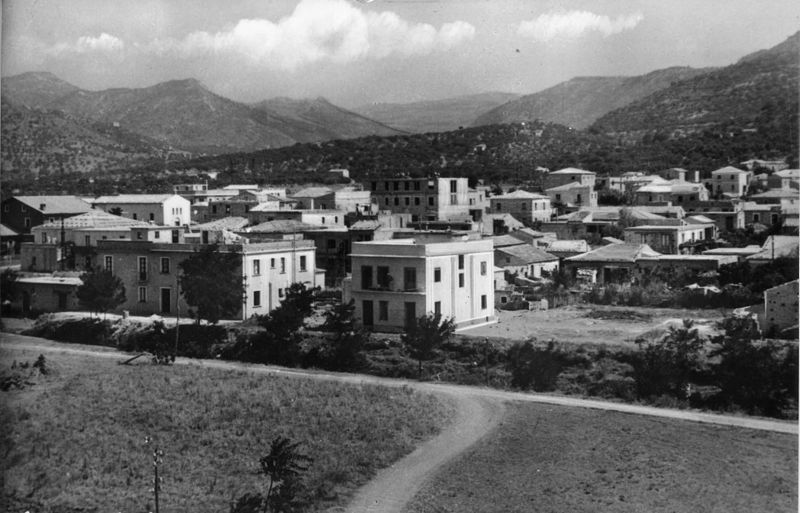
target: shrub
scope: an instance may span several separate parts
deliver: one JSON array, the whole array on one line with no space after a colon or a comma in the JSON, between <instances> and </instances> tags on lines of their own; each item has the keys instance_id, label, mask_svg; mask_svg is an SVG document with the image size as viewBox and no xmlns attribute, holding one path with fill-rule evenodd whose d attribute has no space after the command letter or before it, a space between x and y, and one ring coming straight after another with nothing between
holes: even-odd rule
<instances>
[{"instance_id":1,"label":"shrub","mask_svg":"<svg viewBox=\"0 0 800 513\"><path fill-rule=\"evenodd\" d=\"M111 339L112 329L112 322L95 318L68 319L56 320L50 314L39 317L31 328L22 333L26 335L35 336L65 342L92 345L109 346L113 347L115 342Z\"/></svg>"},{"instance_id":2,"label":"shrub","mask_svg":"<svg viewBox=\"0 0 800 513\"><path fill-rule=\"evenodd\" d=\"M563 357L555 347L554 342L550 341L545 349L537 348L530 340L523 343L516 343L508 350L507 367L512 374L511 385L524 390L531 389L541 392L555 390L557 379L564 367Z\"/></svg>"},{"instance_id":3,"label":"shrub","mask_svg":"<svg viewBox=\"0 0 800 513\"><path fill-rule=\"evenodd\" d=\"M666 395L682 398L688 397L687 386L697 381L702 372L701 352L704 342L690 320L685 320L681 328L670 327L668 334L658 341L636 340L640 350L633 362L634 374L638 395L643 398Z\"/></svg>"}]
</instances>

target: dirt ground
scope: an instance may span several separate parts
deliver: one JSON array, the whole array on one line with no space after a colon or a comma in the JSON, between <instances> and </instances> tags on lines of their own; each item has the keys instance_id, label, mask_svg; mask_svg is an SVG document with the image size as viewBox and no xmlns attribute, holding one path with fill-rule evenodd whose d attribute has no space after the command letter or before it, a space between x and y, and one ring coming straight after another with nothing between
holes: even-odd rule
<instances>
[{"instance_id":1,"label":"dirt ground","mask_svg":"<svg viewBox=\"0 0 800 513\"><path fill-rule=\"evenodd\" d=\"M513 340L522 340L532 336L540 340L554 339L560 342L605 344L612 345L633 345L635 339L640 336L654 335L665 332L669 326L680 325L683 319L693 319L700 332L707 335L712 333L715 322L722 319L727 312L722 310L694 310L659 308L640 308L593 305L576 305L544 311L498 311L498 323L465 330L459 333L465 336L476 337L495 337ZM597 318L605 316L610 318Z\"/></svg>"}]
</instances>

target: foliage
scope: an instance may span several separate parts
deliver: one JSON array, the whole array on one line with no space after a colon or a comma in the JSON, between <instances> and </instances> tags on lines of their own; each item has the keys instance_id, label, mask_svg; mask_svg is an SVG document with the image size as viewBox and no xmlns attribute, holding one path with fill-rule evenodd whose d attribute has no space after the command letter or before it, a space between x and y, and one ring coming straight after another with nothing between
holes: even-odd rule
<instances>
[{"instance_id":1,"label":"foliage","mask_svg":"<svg viewBox=\"0 0 800 513\"><path fill-rule=\"evenodd\" d=\"M19 390L35 384L34 378L40 375L47 375L51 373L51 369L49 368L45 356L40 354L33 364L26 361L18 364L15 360L12 364L9 372L0 372L0 391Z\"/></svg>"},{"instance_id":2,"label":"foliage","mask_svg":"<svg viewBox=\"0 0 800 513\"><path fill-rule=\"evenodd\" d=\"M19 278L19 273L11 268L5 268L0 275L0 299L3 303L12 302L16 299L19 291L19 286L17 282Z\"/></svg>"},{"instance_id":3,"label":"foliage","mask_svg":"<svg viewBox=\"0 0 800 513\"><path fill-rule=\"evenodd\" d=\"M322 352L321 359L324 366L328 369L342 371L355 370L363 366L365 360L362 351L369 335L363 330L355 327L355 304L352 298L349 303L337 303L332 310L326 313L323 329L333 333L334 337Z\"/></svg>"},{"instance_id":4,"label":"foliage","mask_svg":"<svg viewBox=\"0 0 800 513\"><path fill-rule=\"evenodd\" d=\"M793 344L780 344L759 340L761 336L755 319L748 317L731 317L726 318L718 324L723 333L711 341L717 346L710 355L719 359L713 367L714 378L721 390L721 399L727 404L735 404L751 414L782 417L786 409L792 406L797 407L798 389L797 346Z\"/></svg>"},{"instance_id":5,"label":"foliage","mask_svg":"<svg viewBox=\"0 0 800 513\"><path fill-rule=\"evenodd\" d=\"M679 328L671 326L668 333L659 341L645 341L640 339L636 341L640 351L634 361L634 375L639 396L644 398L670 395L686 399L689 395L687 387L695 382L702 372L701 351L705 343L699 335L692 320L684 318L683 325Z\"/></svg>"},{"instance_id":6,"label":"foliage","mask_svg":"<svg viewBox=\"0 0 800 513\"><path fill-rule=\"evenodd\" d=\"M114 309L125 302L126 298L124 285L121 279L108 270L98 268L81 275L82 284L77 288L76 295L81 305L93 312L106 312Z\"/></svg>"},{"instance_id":7,"label":"foliage","mask_svg":"<svg viewBox=\"0 0 800 513\"><path fill-rule=\"evenodd\" d=\"M747 262L728 264L719 267L719 281L720 285L731 284L740 284L749 288L754 294L760 294L766 289L797 279L799 271L796 258L781 257L764 264L752 265Z\"/></svg>"},{"instance_id":8,"label":"foliage","mask_svg":"<svg viewBox=\"0 0 800 513\"><path fill-rule=\"evenodd\" d=\"M181 271L179 282L182 294L188 304L194 308L193 314L199 323L202 318L211 324L216 324L220 319L233 316L241 309L245 288L241 270L241 255L234 251L221 251L218 244L206 245L178 265Z\"/></svg>"},{"instance_id":9,"label":"foliage","mask_svg":"<svg viewBox=\"0 0 800 513\"><path fill-rule=\"evenodd\" d=\"M424 315L420 317L413 323L407 327L401 338L402 341L412 357L418 361L418 377L422 378L422 362L431 358L437 348L451 337L455 330L455 324L452 318L443 320L440 313Z\"/></svg>"},{"instance_id":10,"label":"foliage","mask_svg":"<svg viewBox=\"0 0 800 513\"><path fill-rule=\"evenodd\" d=\"M32 327L22 332L29 336L40 337L63 342L104 346L115 346L111 337L112 333L111 323L97 318L63 319L56 320L50 315L43 315L38 318Z\"/></svg>"},{"instance_id":11,"label":"foliage","mask_svg":"<svg viewBox=\"0 0 800 513\"><path fill-rule=\"evenodd\" d=\"M515 343L508 351L507 366L512 375L511 385L515 387L524 390L532 389L538 392L549 391L556 389L556 381L564 366L562 355L555 348L554 342L550 341L545 349L536 346L529 340L522 343Z\"/></svg>"}]
</instances>

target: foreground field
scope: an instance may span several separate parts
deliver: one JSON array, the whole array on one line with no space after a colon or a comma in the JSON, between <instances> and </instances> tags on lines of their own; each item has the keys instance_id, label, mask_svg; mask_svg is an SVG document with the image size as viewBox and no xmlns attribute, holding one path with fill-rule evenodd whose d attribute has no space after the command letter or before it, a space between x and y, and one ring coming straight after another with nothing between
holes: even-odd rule
<instances>
[{"instance_id":1,"label":"foreground field","mask_svg":"<svg viewBox=\"0 0 800 513\"><path fill-rule=\"evenodd\" d=\"M463 331L463 335L473 337L493 337L517 340L522 340L532 335L541 340L553 339L565 343L583 343L633 346L634 339L653 331L665 331L670 324L680 323L684 318L694 319L696 325L709 327L724 317L724 312L717 310L694 310L659 308L639 308L592 305L577 305L542 311L498 311L498 323Z\"/></svg>"},{"instance_id":2,"label":"foreground field","mask_svg":"<svg viewBox=\"0 0 800 513\"><path fill-rule=\"evenodd\" d=\"M594 411L555 406L517 403L508 405L508 415L500 428L449 465L416 496L406 509L406 513L451 512L562 512L566 511L641 512L797 512L797 436L628 415L616 412Z\"/></svg>"},{"instance_id":3,"label":"foreground field","mask_svg":"<svg viewBox=\"0 0 800 513\"><path fill-rule=\"evenodd\" d=\"M51 372L23 390L0 392L0 422L3 483L1 510L29 505L37 511L145 511L152 510L152 463L143 438L151 435L166 453L161 473L164 479L161 506L164 511L227 512L231 500L247 492L261 491L263 483L255 473L259 458L266 453L269 442L280 433L302 443L302 450L315 460L307 476L308 499L317 510L341 503L381 468L410 452L421 441L437 433L450 414L450 405L410 389L364 385L360 386L195 367L120 366L104 359L48 353L46 359ZM34 361L39 354L22 349L0 349L1 366L6 370L13 361Z\"/></svg>"}]
</instances>

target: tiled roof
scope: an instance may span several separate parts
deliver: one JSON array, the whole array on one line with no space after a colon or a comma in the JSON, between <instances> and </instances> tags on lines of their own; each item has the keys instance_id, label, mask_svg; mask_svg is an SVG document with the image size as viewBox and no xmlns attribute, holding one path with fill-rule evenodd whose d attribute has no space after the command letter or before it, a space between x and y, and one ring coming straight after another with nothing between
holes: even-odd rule
<instances>
[{"instance_id":1,"label":"tiled roof","mask_svg":"<svg viewBox=\"0 0 800 513\"><path fill-rule=\"evenodd\" d=\"M596 173L589 171L571 167L570 167L548 173L551 175L556 174L567 174L565 175L574 174L588 174L595 175Z\"/></svg>"},{"instance_id":2,"label":"tiled roof","mask_svg":"<svg viewBox=\"0 0 800 513\"><path fill-rule=\"evenodd\" d=\"M121 195L101 196L93 200L93 204L118 204L122 203L127 204L141 204L162 203L176 195L172 194L119 194Z\"/></svg>"},{"instance_id":3,"label":"tiled roof","mask_svg":"<svg viewBox=\"0 0 800 513\"><path fill-rule=\"evenodd\" d=\"M72 213L77 214L91 210L91 205L76 196L68 195L46 195L40 196L17 196L13 197L30 208L48 214L68 214Z\"/></svg>"},{"instance_id":4,"label":"tiled roof","mask_svg":"<svg viewBox=\"0 0 800 513\"><path fill-rule=\"evenodd\" d=\"M555 240L549 243L546 249L551 252L567 252L584 253L590 251L590 247L585 240L579 239L581 240Z\"/></svg>"},{"instance_id":5,"label":"tiled roof","mask_svg":"<svg viewBox=\"0 0 800 513\"><path fill-rule=\"evenodd\" d=\"M785 178L796 179L794 180L800 179L800 169L783 169L785 170L778 171L772 174L781 178Z\"/></svg>"},{"instance_id":6,"label":"tiled roof","mask_svg":"<svg viewBox=\"0 0 800 513\"><path fill-rule=\"evenodd\" d=\"M140 220L135 220L112 214L99 210L91 210L82 214L63 219L63 227L72 229L81 228L93 228L106 229L140 227L149 226L149 224ZM61 221L55 221L42 224L40 228L60 228L62 225Z\"/></svg>"},{"instance_id":7,"label":"tiled roof","mask_svg":"<svg viewBox=\"0 0 800 513\"><path fill-rule=\"evenodd\" d=\"M558 257L555 256L531 245L524 244L499 248L494 249L511 260L507 264L509 265L525 265L533 263L537 263L557 261Z\"/></svg>"},{"instance_id":8,"label":"tiled roof","mask_svg":"<svg viewBox=\"0 0 800 513\"><path fill-rule=\"evenodd\" d=\"M750 196L750 198L776 198L793 197L797 198L800 197L800 192L795 189L771 189L761 193Z\"/></svg>"},{"instance_id":9,"label":"tiled roof","mask_svg":"<svg viewBox=\"0 0 800 513\"><path fill-rule=\"evenodd\" d=\"M296 220L273 220L256 225L247 229L247 233L289 233L313 230L318 230L324 227L313 225Z\"/></svg>"},{"instance_id":10,"label":"tiled roof","mask_svg":"<svg viewBox=\"0 0 800 513\"><path fill-rule=\"evenodd\" d=\"M504 195L492 196L488 199L494 200L527 199L548 199L548 197L544 195L536 193L532 193L527 191L521 190L516 190L516 191L505 194Z\"/></svg>"},{"instance_id":11,"label":"tiled roof","mask_svg":"<svg viewBox=\"0 0 800 513\"><path fill-rule=\"evenodd\" d=\"M685 218L685 221L690 224L714 224L715 221L705 216L701 215L693 215Z\"/></svg>"},{"instance_id":12,"label":"tiled roof","mask_svg":"<svg viewBox=\"0 0 800 513\"><path fill-rule=\"evenodd\" d=\"M5 237L11 237L19 235L19 234L12 229L3 224L0 224L0 236Z\"/></svg>"},{"instance_id":13,"label":"tiled roof","mask_svg":"<svg viewBox=\"0 0 800 513\"><path fill-rule=\"evenodd\" d=\"M633 263L640 259L650 259L658 257L660 254L645 244L611 244L577 256L567 258L566 260L572 262L598 262L603 263L620 262Z\"/></svg>"},{"instance_id":14,"label":"tiled roof","mask_svg":"<svg viewBox=\"0 0 800 513\"><path fill-rule=\"evenodd\" d=\"M796 258L798 255L798 244L800 240L797 236L777 236L771 235L766 240L762 246L762 250L758 253L747 257L749 259L760 260L776 258L785 257L792 257Z\"/></svg>"},{"instance_id":15,"label":"tiled roof","mask_svg":"<svg viewBox=\"0 0 800 513\"><path fill-rule=\"evenodd\" d=\"M585 189L592 189L592 186L587 184L582 184L575 182L564 184L559 186L553 187L546 189L547 192L554 191L560 191L574 189L578 188Z\"/></svg>"},{"instance_id":16,"label":"tiled roof","mask_svg":"<svg viewBox=\"0 0 800 513\"><path fill-rule=\"evenodd\" d=\"M329 194L333 192L331 188L325 187L309 187L296 192L296 193L290 195L291 197L298 198L315 198L324 196Z\"/></svg>"},{"instance_id":17,"label":"tiled roof","mask_svg":"<svg viewBox=\"0 0 800 513\"><path fill-rule=\"evenodd\" d=\"M190 226L193 231L202 231L225 230L236 231L246 227L249 223L247 218L235 216L231 216L204 223Z\"/></svg>"},{"instance_id":18,"label":"tiled roof","mask_svg":"<svg viewBox=\"0 0 800 513\"><path fill-rule=\"evenodd\" d=\"M736 173L734 174L748 173L748 171L746 171L736 168L732 166L727 166L716 170L711 173L712 175L717 174L729 174Z\"/></svg>"},{"instance_id":19,"label":"tiled roof","mask_svg":"<svg viewBox=\"0 0 800 513\"><path fill-rule=\"evenodd\" d=\"M497 248L525 244L523 241L517 238L510 235L501 235L490 237L494 242L494 247Z\"/></svg>"},{"instance_id":20,"label":"tiled roof","mask_svg":"<svg viewBox=\"0 0 800 513\"><path fill-rule=\"evenodd\" d=\"M373 231L378 229L382 226L379 220L372 220L367 219L363 220L357 221L350 226L350 230L364 230Z\"/></svg>"}]
</instances>

